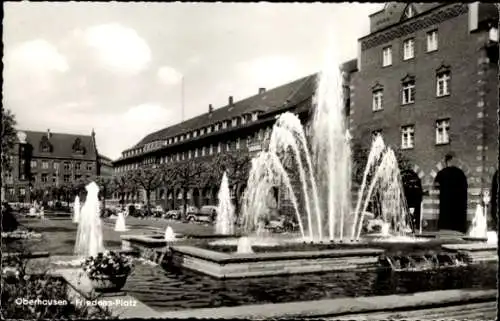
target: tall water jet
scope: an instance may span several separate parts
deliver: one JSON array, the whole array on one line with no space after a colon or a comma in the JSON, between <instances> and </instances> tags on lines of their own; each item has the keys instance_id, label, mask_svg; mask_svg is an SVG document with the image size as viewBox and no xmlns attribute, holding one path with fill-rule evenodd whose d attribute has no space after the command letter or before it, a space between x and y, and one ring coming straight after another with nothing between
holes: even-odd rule
<instances>
[{"instance_id":1,"label":"tall water jet","mask_svg":"<svg viewBox=\"0 0 500 321\"><path fill-rule=\"evenodd\" d=\"M78 194L75 198L74 202L73 211L73 221L74 223L78 223L80 215L81 208L80 207L80 200Z\"/></svg>"},{"instance_id":2,"label":"tall water jet","mask_svg":"<svg viewBox=\"0 0 500 321\"><path fill-rule=\"evenodd\" d=\"M487 238L487 220L483 206L480 205L482 204L477 204L476 211L475 215L472 221L471 228L468 234L470 237L479 238Z\"/></svg>"},{"instance_id":3,"label":"tall water jet","mask_svg":"<svg viewBox=\"0 0 500 321\"><path fill-rule=\"evenodd\" d=\"M377 205L380 218L386 223L384 231L388 236L387 226L400 234L407 233L409 221L406 202L397 160L393 151L385 145L381 136L374 138L364 172L354 212L351 207L351 138L347 128L346 111L344 107L342 76L338 62L334 57L335 51L328 54L328 64L319 77L313 103L313 115L307 140L303 125L297 116L289 112L281 114L274 125L267 149L260 153L253 161L244 198L243 214L245 231L255 231L266 212L264 200L270 189L278 186L283 187L293 205L302 236L313 241L323 241L325 236L330 240L344 239L348 233L351 239L359 239L366 210L370 203Z\"/></svg>"},{"instance_id":4,"label":"tall water jet","mask_svg":"<svg viewBox=\"0 0 500 321\"><path fill-rule=\"evenodd\" d=\"M218 194L218 205L215 229L216 234L226 235L230 235L234 234L235 224L235 218L234 207L231 201L231 198L227 174L228 173L224 172Z\"/></svg>"},{"instance_id":5,"label":"tall water jet","mask_svg":"<svg viewBox=\"0 0 500 321\"><path fill-rule=\"evenodd\" d=\"M81 210L74 252L76 255L84 257L97 255L99 252L103 252L104 248L102 230L102 223L99 214L99 202L98 197L99 187L95 182L91 182L85 187L87 194L85 202Z\"/></svg>"},{"instance_id":6,"label":"tall water jet","mask_svg":"<svg viewBox=\"0 0 500 321\"><path fill-rule=\"evenodd\" d=\"M118 215L117 219L116 219L114 231L119 232L124 232L128 230L126 226L125 216L123 212L119 212Z\"/></svg>"}]
</instances>

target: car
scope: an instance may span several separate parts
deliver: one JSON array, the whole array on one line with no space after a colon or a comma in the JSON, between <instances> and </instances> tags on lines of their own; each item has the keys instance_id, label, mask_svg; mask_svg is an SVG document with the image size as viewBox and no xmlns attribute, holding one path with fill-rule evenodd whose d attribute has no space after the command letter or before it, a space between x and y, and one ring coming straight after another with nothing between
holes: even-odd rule
<instances>
[{"instance_id":1,"label":"car","mask_svg":"<svg viewBox=\"0 0 500 321\"><path fill-rule=\"evenodd\" d=\"M217 206L205 205L200 208L201 209L195 212L193 211L187 213L186 219L189 221L194 222L206 222L211 223L215 221L216 220L217 212Z\"/></svg>"},{"instance_id":2,"label":"car","mask_svg":"<svg viewBox=\"0 0 500 321\"><path fill-rule=\"evenodd\" d=\"M178 210L170 210L168 211L161 216L167 219L172 219L179 220L181 217L181 212Z\"/></svg>"},{"instance_id":3,"label":"car","mask_svg":"<svg viewBox=\"0 0 500 321\"><path fill-rule=\"evenodd\" d=\"M280 217L270 219L266 225L266 229L270 230L277 233L285 232L286 231L290 232L295 230L299 227L295 220L291 218L284 215L278 216Z\"/></svg>"},{"instance_id":4,"label":"car","mask_svg":"<svg viewBox=\"0 0 500 321\"><path fill-rule=\"evenodd\" d=\"M161 205L157 205L157 206L151 208L151 213L152 211L153 215L158 217L162 217L165 212Z\"/></svg>"}]
</instances>

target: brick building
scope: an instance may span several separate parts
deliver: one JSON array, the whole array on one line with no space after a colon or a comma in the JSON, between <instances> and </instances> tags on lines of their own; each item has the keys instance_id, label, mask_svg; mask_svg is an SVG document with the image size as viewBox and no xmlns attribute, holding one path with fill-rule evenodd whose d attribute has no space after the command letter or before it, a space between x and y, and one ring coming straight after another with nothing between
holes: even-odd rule
<instances>
[{"instance_id":1,"label":"brick building","mask_svg":"<svg viewBox=\"0 0 500 321\"><path fill-rule=\"evenodd\" d=\"M17 139L12 159L12 171L4 174L5 199L10 202L30 202L30 191L37 189L47 190L51 186L60 186L64 184L69 184L73 181L83 177L90 178L100 175L101 163L95 140L95 134L92 130L91 135L80 135L60 133L44 132L18 130Z\"/></svg>"},{"instance_id":2,"label":"brick building","mask_svg":"<svg viewBox=\"0 0 500 321\"><path fill-rule=\"evenodd\" d=\"M230 95L227 105L219 108L209 105L208 112L183 122L161 130L148 135L133 147L122 152L122 157L113 163L115 174L120 175L143 166L190 160L195 161L207 161L216 155L226 153L248 153L251 157L260 151L265 138L270 136L271 130L277 116L282 113L290 111L298 115L304 123L308 120L311 109L312 100L316 87L317 75L314 74L270 90L259 88L257 95L236 102ZM180 207L182 190L174 186L165 186L152 196L153 200L169 209ZM216 188L204 189L198 186L193 186L188 193L191 204L198 206L216 203L217 193ZM246 186L231 186L232 193L236 193L240 196ZM353 59L342 67L352 72L357 62ZM126 200L136 200L141 198L141 193L137 195L127 195ZM346 81L344 90L349 90L348 84ZM346 73L347 78L351 73Z\"/></svg>"},{"instance_id":3,"label":"brick building","mask_svg":"<svg viewBox=\"0 0 500 321\"><path fill-rule=\"evenodd\" d=\"M423 195L407 200L420 216L421 209L424 229L447 229L465 232L468 228L478 205L492 186L492 179L498 168L497 112L498 104L498 33L498 9L492 4L428 3L424 4L390 3L380 11L370 15L371 34L359 39L358 70L351 75L350 94L350 127L352 136L362 144L369 145L372 135L381 133L386 143L401 149L403 153L412 163L412 170L409 174L419 182Z\"/></svg>"}]
</instances>

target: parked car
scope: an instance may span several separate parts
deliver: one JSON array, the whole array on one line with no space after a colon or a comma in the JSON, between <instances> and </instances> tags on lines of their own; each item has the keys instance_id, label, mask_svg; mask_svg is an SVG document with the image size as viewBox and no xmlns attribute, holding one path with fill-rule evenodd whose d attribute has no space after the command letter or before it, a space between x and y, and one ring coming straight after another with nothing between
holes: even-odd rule
<instances>
[{"instance_id":1,"label":"parked car","mask_svg":"<svg viewBox=\"0 0 500 321\"><path fill-rule=\"evenodd\" d=\"M165 212L161 205L156 205L156 206L151 208L151 212L152 212L154 216L161 217L162 217Z\"/></svg>"},{"instance_id":2,"label":"parked car","mask_svg":"<svg viewBox=\"0 0 500 321\"><path fill-rule=\"evenodd\" d=\"M213 208L216 206L211 206L213 207L206 205L208 206L203 206L202 209L198 210L193 210L197 208L195 208L191 211L188 211L186 216L186 220L190 222L204 222L211 223L215 220L215 215L217 215L217 212L214 213Z\"/></svg>"},{"instance_id":3,"label":"parked car","mask_svg":"<svg viewBox=\"0 0 500 321\"><path fill-rule=\"evenodd\" d=\"M170 210L168 211L161 216L167 219L172 219L179 220L181 217L181 211L177 210Z\"/></svg>"},{"instance_id":4,"label":"parked car","mask_svg":"<svg viewBox=\"0 0 500 321\"><path fill-rule=\"evenodd\" d=\"M218 210L217 206L207 205L201 207L198 215L201 216L208 216L210 217L212 222L214 222L215 221L217 216Z\"/></svg>"},{"instance_id":5,"label":"parked car","mask_svg":"<svg viewBox=\"0 0 500 321\"><path fill-rule=\"evenodd\" d=\"M287 231L293 231L297 229L298 225L294 220L286 216L283 215L276 218L274 218L270 219L266 226L266 228L274 232L279 233Z\"/></svg>"}]
</instances>

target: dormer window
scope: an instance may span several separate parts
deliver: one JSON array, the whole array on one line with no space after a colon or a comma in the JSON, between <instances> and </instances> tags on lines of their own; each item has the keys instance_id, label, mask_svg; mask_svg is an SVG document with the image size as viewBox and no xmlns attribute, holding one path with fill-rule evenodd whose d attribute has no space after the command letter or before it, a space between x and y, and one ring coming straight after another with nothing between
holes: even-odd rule
<instances>
[{"instance_id":1,"label":"dormer window","mask_svg":"<svg viewBox=\"0 0 500 321\"><path fill-rule=\"evenodd\" d=\"M252 121L256 121L258 118L258 114L259 113L255 112L253 113L252 114Z\"/></svg>"},{"instance_id":2,"label":"dormer window","mask_svg":"<svg viewBox=\"0 0 500 321\"><path fill-rule=\"evenodd\" d=\"M222 126L223 129L226 129L227 127L227 122L225 121L223 121Z\"/></svg>"},{"instance_id":3,"label":"dormer window","mask_svg":"<svg viewBox=\"0 0 500 321\"><path fill-rule=\"evenodd\" d=\"M45 134L44 136L42 136L40 143L40 149L42 152L46 152L49 153L53 151L53 147L48 138Z\"/></svg>"},{"instance_id":4,"label":"dormer window","mask_svg":"<svg viewBox=\"0 0 500 321\"><path fill-rule=\"evenodd\" d=\"M232 125L233 127L237 126L237 122L238 118L233 118L232 121Z\"/></svg>"},{"instance_id":5,"label":"dormer window","mask_svg":"<svg viewBox=\"0 0 500 321\"><path fill-rule=\"evenodd\" d=\"M177 143L178 139L177 135L175 138L174 136L174 143Z\"/></svg>"},{"instance_id":6,"label":"dormer window","mask_svg":"<svg viewBox=\"0 0 500 321\"><path fill-rule=\"evenodd\" d=\"M203 128L201 129L200 130L200 136L205 134L205 129Z\"/></svg>"},{"instance_id":7,"label":"dormer window","mask_svg":"<svg viewBox=\"0 0 500 321\"><path fill-rule=\"evenodd\" d=\"M214 131L218 131L220 127L220 123L216 123L215 126Z\"/></svg>"},{"instance_id":8,"label":"dormer window","mask_svg":"<svg viewBox=\"0 0 500 321\"><path fill-rule=\"evenodd\" d=\"M83 146L80 138L76 138L74 142L72 147L73 153L79 154L83 154L85 153L85 149L84 146Z\"/></svg>"},{"instance_id":9,"label":"dormer window","mask_svg":"<svg viewBox=\"0 0 500 321\"><path fill-rule=\"evenodd\" d=\"M413 6L414 5L409 4L406 8L403 15L403 19L407 19L411 18L415 16L415 10Z\"/></svg>"},{"instance_id":10,"label":"dormer window","mask_svg":"<svg viewBox=\"0 0 500 321\"><path fill-rule=\"evenodd\" d=\"M187 133L186 135L186 139L190 139L191 137L191 133Z\"/></svg>"}]
</instances>

